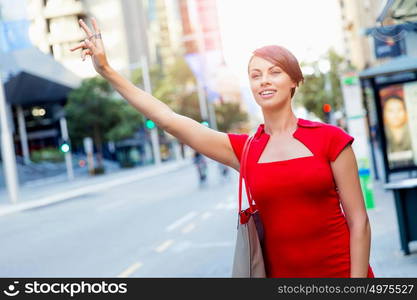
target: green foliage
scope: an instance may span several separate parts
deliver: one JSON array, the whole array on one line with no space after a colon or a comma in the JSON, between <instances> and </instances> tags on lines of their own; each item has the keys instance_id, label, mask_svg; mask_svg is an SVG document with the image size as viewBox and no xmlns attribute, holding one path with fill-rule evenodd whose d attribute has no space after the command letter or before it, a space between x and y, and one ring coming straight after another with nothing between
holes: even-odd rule
<instances>
[{"instance_id":1,"label":"green foliage","mask_svg":"<svg viewBox=\"0 0 417 300\"><path fill-rule=\"evenodd\" d=\"M199 102L197 93L195 91L187 94L183 94L183 96L177 100L176 107L176 112L182 115L186 116L195 120L199 122L203 121L201 117Z\"/></svg>"},{"instance_id":2,"label":"green foliage","mask_svg":"<svg viewBox=\"0 0 417 300\"><path fill-rule=\"evenodd\" d=\"M197 84L194 76L183 57L178 57L175 62L164 71L160 66L153 66L150 70L150 75L152 83L152 94L157 98L163 101L177 113L191 118L199 122L202 121L198 96L196 89ZM239 105L235 103L225 103L215 107L218 130L222 131L226 131L232 128L237 123L243 122L247 120L247 115L239 109ZM133 72L132 81L143 89L143 78L141 70L137 70Z\"/></svg>"},{"instance_id":3,"label":"green foliage","mask_svg":"<svg viewBox=\"0 0 417 300\"><path fill-rule=\"evenodd\" d=\"M237 124L249 121L248 120L248 114L240 109L240 103L227 102L217 105L216 105L215 109L217 122L218 130L222 132L228 132L232 130Z\"/></svg>"},{"instance_id":4,"label":"green foliage","mask_svg":"<svg viewBox=\"0 0 417 300\"><path fill-rule=\"evenodd\" d=\"M326 74L320 73L318 66L318 61L307 65L316 70L314 74L306 76L304 82L298 90L295 97L295 101L299 101L307 110L315 113L319 118L324 119L325 117L322 107L326 102L332 106L332 111L336 111L343 108L343 100L340 82L340 74L342 70L342 63L344 62L343 58L336 53L333 49L330 49L324 58L330 62L330 70L327 74L327 79L326 78ZM326 91L326 80L330 81L328 83L329 89Z\"/></svg>"},{"instance_id":5,"label":"green foliage","mask_svg":"<svg viewBox=\"0 0 417 300\"><path fill-rule=\"evenodd\" d=\"M197 95L193 90L189 88L190 86L195 88L196 84L193 73L192 73L183 57L178 57L173 64L164 69L159 65L152 66L150 69L150 75L152 94L155 98L159 99L169 106L173 110L183 115L184 108L182 105L182 99L185 97L191 97L198 103ZM132 82L140 88L144 89L142 69L137 69L132 72ZM190 115L186 114L185 115L190 117L199 114L199 107L197 106L197 110L192 112Z\"/></svg>"},{"instance_id":6,"label":"green foliage","mask_svg":"<svg viewBox=\"0 0 417 300\"><path fill-rule=\"evenodd\" d=\"M150 67L150 77L152 84L152 95L164 102L172 109L179 114L187 116L201 122L201 119L197 93L195 91L196 84L193 73L192 73L183 57L178 57L175 62L164 70L159 65ZM141 69L133 71L132 78L132 82L139 87L143 89L143 77Z\"/></svg>"},{"instance_id":7,"label":"green foliage","mask_svg":"<svg viewBox=\"0 0 417 300\"><path fill-rule=\"evenodd\" d=\"M119 107L117 111L118 112L119 122L107 132L105 136L106 140L117 141L127 138L131 137L138 128L142 127L145 119L143 115L141 114L133 107L128 103L123 100L118 102Z\"/></svg>"},{"instance_id":8,"label":"green foliage","mask_svg":"<svg viewBox=\"0 0 417 300\"><path fill-rule=\"evenodd\" d=\"M60 162L64 161L65 156L63 155L66 155L59 150L55 148L51 148L47 147L49 148L44 148L39 150L35 150L31 151L31 161L37 163L44 161L55 162Z\"/></svg>"},{"instance_id":9,"label":"green foliage","mask_svg":"<svg viewBox=\"0 0 417 300\"><path fill-rule=\"evenodd\" d=\"M325 82L325 77L321 74L314 74L309 76L305 76L304 80L304 84L301 85L295 96L295 100L300 102L301 105L305 107L307 111L312 112L320 118L324 119L324 114L322 110L322 106L329 100L328 96L324 88Z\"/></svg>"},{"instance_id":10,"label":"green foliage","mask_svg":"<svg viewBox=\"0 0 417 300\"><path fill-rule=\"evenodd\" d=\"M344 61L343 57L339 56L333 49L330 49L328 53L328 57L330 64L330 77L331 89L332 93L331 96L333 100L333 110L339 110L343 108L343 99L340 81L340 77L342 70L342 66Z\"/></svg>"},{"instance_id":11,"label":"green foliage","mask_svg":"<svg viewBox=\"0 0 417 300\"><path fill-rule=\"evenodd\" d=\"M116 141L131 136L134 132L143 122L143 117L132 107L123 100L118 98L114 97L114 91L108 82L100 77L93 78L84 80L79 88L72 91L69 96L65 110L67 115L69 131L73 144L81 146L83 138L88 136L93 137L96 146L100 146L101 143L109 140Z\"/></svg>"}]
</instances>

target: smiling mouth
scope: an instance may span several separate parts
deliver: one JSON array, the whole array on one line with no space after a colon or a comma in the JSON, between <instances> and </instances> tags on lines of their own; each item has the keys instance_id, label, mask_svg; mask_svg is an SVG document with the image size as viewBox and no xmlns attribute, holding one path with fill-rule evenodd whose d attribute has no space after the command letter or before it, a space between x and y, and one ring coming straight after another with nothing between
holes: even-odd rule
<instances>
[{"instance_id":1,"label":"smiling mouth","mask_svg":"<svg viewBox=\"0 0 417 300\"><path fill-rule=\"evenodd\" d=\"M276 93L276 90L265 90L267 91L263 91L258 94L263 98L269 98L273 97Z\"/></svg>"}]
</instances>

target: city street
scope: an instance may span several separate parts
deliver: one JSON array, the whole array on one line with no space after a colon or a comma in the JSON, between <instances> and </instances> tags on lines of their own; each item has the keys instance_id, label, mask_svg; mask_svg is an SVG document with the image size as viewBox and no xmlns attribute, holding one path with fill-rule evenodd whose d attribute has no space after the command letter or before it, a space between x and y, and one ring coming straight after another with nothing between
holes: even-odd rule
<instances>
[{"instance_id":1,"label":"city street","mask_svg":"<svg viewBox=\"0 0 417 300\"><path fill-rule=\"evenodd\" d=\"M333 260L339 263L340 271L353 277L364 276L369 259L375 278L417 278L417 0L403 1L328 0L324 1L239 1L194 0L153 1L131 0L96 1L28 0L0 0L0 24L2 35L0 48L0 278L231 278L238 221L239 172L218 163L214 159L237 168L240 162L247 162L250 188L261 210L268 251L266 274L277 277L316 276L334 274ZM17 295L14 283L7 283L8 292ZM346 217L347 225L340 218L339 204ZM244 191L242 210L249 206ZM246 144L243 134L255 137Z\"/></svg>"},{"instance_id":2,"label":"city street","mask_svg":"<svg viewBox=\"0 0 417 300\"><path fill-rule=\"evenodd\" d=\"M200 188L195 167L190 161L178 166L168 164L158 167L137 168L96 178L84 179L84 186L81 181L30 186L26 187L24 195L60 195L90 186L98 185L102 187L77 197L39 206L35 198L26 201L35 208L0 215L0 236L3 242L0 254L0 277L230 277L236 232L238 173L230 168L230 180L220 179L217 163L210 161L207 185ZM415 242L410 243L411 255L405 255L401 252L398 225L392 192L384 190L381 182L373 181L375 208L368 210L372 231L371 255L370 262L376 277L417 277L417 250ZM144 175L140 178L132 182L133 173ZM128 183L114 184L117 180ZM104 190L103 185L113 186ZM10 205L3 204L3 211Z\"/></svg>"},{"instance_id":3,"label":"city street","mask_svg":"<svg viewBox=\"0 0 417 300\"><path fill-rule=\"evenodd\" d=\"M230 168L232 180L226 183L221 181L217 164L210 164L208 186L199 188L197 173L193 165L188 165L180 170L118 186L102 192L97 192L37 209L32 209L0 217L0 234L2 241L2 249L0 253L0 277L200 277L229 277L232 262L236 229L237 173Z\"/></svg>"}]
</instances>

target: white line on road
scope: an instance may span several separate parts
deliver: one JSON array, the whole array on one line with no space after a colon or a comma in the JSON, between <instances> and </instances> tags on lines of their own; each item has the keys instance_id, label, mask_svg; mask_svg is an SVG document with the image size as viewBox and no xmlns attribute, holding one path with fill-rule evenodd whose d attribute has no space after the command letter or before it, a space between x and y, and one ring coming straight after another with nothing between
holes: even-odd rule
<instances>
[{"instance_id":1,"label":"white line on road","mask_svg":"<svg viewBox=\"0 0 417 300\"><path fill-rule=\"evenodd\" d=\"M93 184L89 184L85 186L60 193L53 193L49 196L40 199L31 201L24 203L19 203L13 206L9 205L6 207L0 207L0 216L23 210L44 206L57 202L91 193L98 192L121 185L128 184L142 179L161 174L178 169L180 167L185 165L185 161L171 164L159 168L149 169L141 173L139 172L132 175L125 176L123 175L116 179L111 177L103 182Z\"/></svg>"},{"instance_id":2,"label":"white line on road","mask_svg":"<svg viewBox=\"0 0 417 300\"><path fill-rule=\"evenodd\" d=\"M185 234L195 229L196 226L195 223L190 223L182 229L182 233Z\"/></svg>"},{"instance_id":3,"label":"white line on road","mask_svg":"<svg viewBox=\"0 0 417 300\"><path fill-rule=\"evenodd\" d=\"M176 221L170 225L166 227L166 231L168 232L172 231L183 224L184 223L190 220L196 216L198 214L194 211L192 211L188 213L188 214L181 218Z\"/></svg>"},{"instance_id":4,"label":"white line on road","mask_svg":"<svg viewBox=\"0 0 417 300\"><path fill-rule=\"evenodd\" d=\"M166 240L166 241L162 243L162 244L155 248L155 251L159 253L161 253L170 247L174 242L174 240Z\"/></svg>"},{"instance_id":5,"label":"white line on road","mask_svg":"<svg viewBox=\"0 0 417 300\"><path fill-rule=\"evenodd\" d=\"M128 268L117 276L117 277L122 278L126 278L128 277L137 270L143 265L141 262L136 262L138 263L135 263Z\"/></svg>"}]
</instances>

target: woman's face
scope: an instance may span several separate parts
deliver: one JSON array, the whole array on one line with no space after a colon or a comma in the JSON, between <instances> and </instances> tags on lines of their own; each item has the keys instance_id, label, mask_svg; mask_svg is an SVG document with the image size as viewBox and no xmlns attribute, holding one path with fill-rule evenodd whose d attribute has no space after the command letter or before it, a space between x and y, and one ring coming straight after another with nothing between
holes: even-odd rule
<instances>
[{"instance_id":1,"label":"woman's face","mask_svg":"<svg viewBox=\"0 0 417 300\"><path fill-rule=\"evenodd\" d=\"M407 117L405 109L404 104L402 101L394 98L389 98L385 103L384 111L385 121L389 127L394 128L398 128L403 126L407 121Z\"/></svg>"},{"instance_id":2,"label":"woman's face","mask_svg":"<svg viewBox=\"0 0 417 300\"><path fill-rule=\"evenodd\" d=\"M281 68L262 58L255 55L250 62L249 67L249 80L252 92L257 103L263 108L269 108L283 105L291 96L291 89L296 86L288 74L284 72Z\"/></svg>"}]
</instances>

